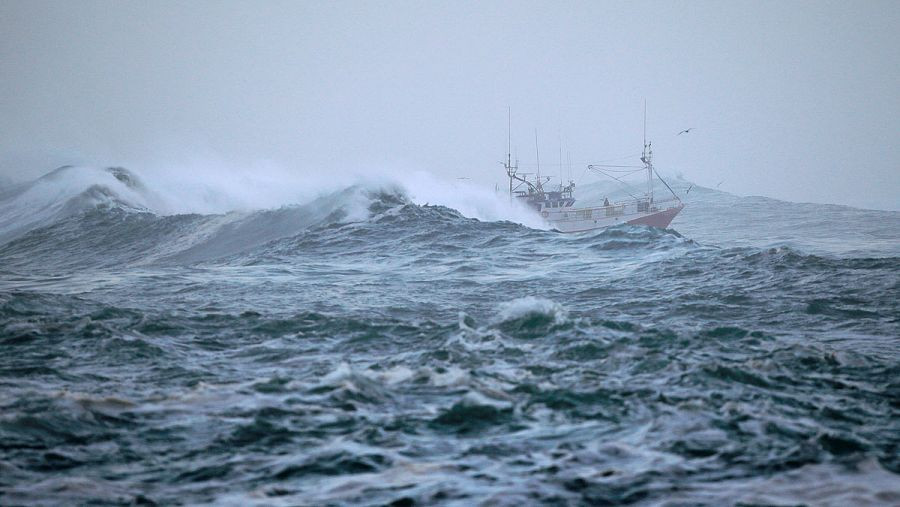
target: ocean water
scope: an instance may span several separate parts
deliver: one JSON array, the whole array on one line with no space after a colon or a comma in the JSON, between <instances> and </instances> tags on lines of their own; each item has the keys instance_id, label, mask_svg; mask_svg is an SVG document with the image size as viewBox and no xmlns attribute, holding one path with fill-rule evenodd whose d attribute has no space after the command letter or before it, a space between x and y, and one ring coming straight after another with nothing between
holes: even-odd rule
<instances>
[{"instance_id":1,"label":"ocean water","mask_svg":"<svg viewBox=\"0 0 900 507\"><path fill-rule=\"evenodd\" d=\"M425 505L900 505L900 213L742 197L674 181L687 206L667 230L625 226L571 236L553 232L489 192L425 190L384 182L347 185L257 211L161 210L165 197L129 171L64 168L32 183L0 189L0 504ZM600 200L613 190L588 184L577 194Z\"/></svg>"}]
</instances>

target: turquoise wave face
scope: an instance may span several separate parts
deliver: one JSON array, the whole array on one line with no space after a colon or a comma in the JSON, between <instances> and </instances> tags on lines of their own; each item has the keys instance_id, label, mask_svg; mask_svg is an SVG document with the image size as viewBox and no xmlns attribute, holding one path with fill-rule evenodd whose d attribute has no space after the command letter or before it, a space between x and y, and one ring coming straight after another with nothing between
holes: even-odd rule
<instances>
[{"instance_id":1,"label":"turquoise wave face","mask_svg":"<svg viewBox=\"0 0 900 507\"><path fill-rule=\"evenodd\" d=\"M0 245L0 504L114 503L325 504L660 504L815 504L840 498L850 489L859 501L888 503L897 499L900 376L900 246L900 214L736 197L697 188L669 231L631 226L573 235L469 218L448 207L415 204L404 192L351 187L303 204L256 212L161 216L113 197L26 225Z\"/></svg>"}]
</instances>

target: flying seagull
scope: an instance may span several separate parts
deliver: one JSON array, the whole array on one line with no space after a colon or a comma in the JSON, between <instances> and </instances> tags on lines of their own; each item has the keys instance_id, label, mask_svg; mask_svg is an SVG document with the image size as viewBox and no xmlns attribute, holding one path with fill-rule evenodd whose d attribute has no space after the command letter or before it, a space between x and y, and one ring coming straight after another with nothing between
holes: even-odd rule
<instances>
[{"instance_id":1,"label":"flying seagull","mask_svg":"<svg viewBox=\"0 0 900 507\"><path fill-rule=\"evenodd\" d=\"M692 128L694 127L690 128L681 131L676 135L680 135L683 134L688 133L695 128Z\"/></svg>"},{"instance_id":2,"label":"flying seagull","mask_svg":"<svg viewBox=\"0 0 900 507\"><path fill-rule=\"evenodd\" d=\"M724 180L720 181L716 186L716 188L719 188L722 184L723 182L724 184Z\"/></svg>"}]
</instances>

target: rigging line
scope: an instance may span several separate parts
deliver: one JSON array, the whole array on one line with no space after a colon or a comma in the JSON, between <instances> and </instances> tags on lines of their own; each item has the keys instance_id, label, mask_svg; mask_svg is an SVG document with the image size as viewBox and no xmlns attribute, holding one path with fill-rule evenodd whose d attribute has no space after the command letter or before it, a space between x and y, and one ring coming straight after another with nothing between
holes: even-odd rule
<instances>
[{"instance_id":1,"label":"rigging line","mask_svg":"<svg viewBox=\"0 0 900 507\"><path fill-rule=\"evenodd\" d=\"M626 175L637 173L643 171L644 169L602 169L598 167L596 168L611 173L622 174Z\"/></svg>"},{"instance_id":2,"label":"rigging line","mask_svg":"<svg viewBox=\"0 0 900 507\"><path fill-rule=\"evenodd\" d=\"M576 163L572 165L590 165L594 167L613 168L638 169L645 169L645 166L629 165L616 165L594 164L578 164ZM538 164L532 163L520 162L517 166L524 167L533 168L538 166ZM560 164L547 163L545 162L540 164L540 167L551 167L553 168L560 167ZM562 166L567 166L571 163L566 163Z\"/></svg>"},{"instance_id":3,"label":"rigging line","mask_svg":"<svg viewBox=\"0 0 900 507\"><path fill-rule=\"evenodd\" d=\"M599 173L607 176L613 178L614 176L608 172L599 169L595 169L595 171ZM622 173L620 177L625 177L635 173L642 172L642 170L636 170L629 173L623 174Z\"/></svg>"},{"instance_id":4,"label":"rigging line","mask_svg":"<svg viewBox=\"0 0 900 507\"><path fill-rule=\"evenodd\" d=\"M630 169L607 169L605 168L601 169L602 166L597 166L591 165L590 168L597 168L598 170L602 170L606 172L617 173L625 175L633 174L645 170L645 168L637 167Z\"/></svg>"},{"instance_id":5,"label":"rigging line","mask_svg":"<svg viewBox=\"0 0 900 507\"><path fill-rule=\"evenodd\" d=\"M562 165L560 164L556 164L550 163L544 162L546 163L539 164L543 167L558 167ZM532 167L537 165L533 163L526 163L524 162L519 164L522 166L525 166ZM569 164L562 164L563 166L567 166ZM633 167L637 167L639 166L635 166Z\"/></svg>"},{"instance_id":6,"label":"rigging line","mask_svg":"<svg viewBox=\"0 0 900 507\"><path fill-rule=\"evenodd\" d=\"M661 178L661 177L655 169L653 169L653 171L659 179L666 186L676 199L680 200L675 192L671 188L667 183L666 181Z\"/></svg>"},{"instance_id":7,"label":"rigging line","mask_svg":"<svg viewBox=\"0 0 900 507\"><path fill-rule=\"evenodd\" d=\"M614 175L600 169L596 169L592 168L593 171L601 175L614 179L618 181L627 187L632 188L633 188L632 185L626 182L619 177L615 176Z\"/></svg>"},{"instance_id":8,"label":"rigging line","mask_svg":"<svg viewBox=\"0 0 900 507\"><path fill-rule=\"evenodd\" d=\"M594 166L588 166L597 171L601 171L605 174L611 173L615 173L620 174L622 177L641 172L645 169L641 168L629 170L617 170L601 169Z\"/></svg>"},{"instance_id":9,"label":"rigging line","mask_svg":"<svg viewBox=\"0 0 900 507\"><path fill-rule=\"evenodd\" d=\"M584 181L583 180L583 179L587 171L588 171L588 167L586 167L582 174L577 181L578 182ZM579 185L581 184L579 183L578 183Z\"/></svg>"},{"instance_id":10,"label":"rigging line","mask_svg":"<svg viewBox=\"0 0 900 507\"><path fill-rule=\"evenodd\" d=\"M622 160L639 157L641 153L637 153L633 154L610 159L601 160L600 163L612 162L616 162Z\"/></svg>"},{"instance_id":11,"label":"rigging line","mask_svg":"<svg viewBox=\"0 0 900 507\"><path fill-rule=\"evenodd\" d=\"M626 191L633 199L639 199L635 195L628 191L628 189L633 189L633 187L627 183L616 177L606 173L601 170L597 169L591 169L611 178L619 182L626 187Z\"/></svg>"}]
</instances>

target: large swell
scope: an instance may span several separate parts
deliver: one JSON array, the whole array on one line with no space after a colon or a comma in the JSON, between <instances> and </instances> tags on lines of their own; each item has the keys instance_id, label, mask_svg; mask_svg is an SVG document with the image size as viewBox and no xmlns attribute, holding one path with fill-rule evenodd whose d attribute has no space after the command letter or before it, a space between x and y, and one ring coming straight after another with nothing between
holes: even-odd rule
<instances>
[{"instance_id":1,"label":"large swell","mask_svg":"<svg viewBox=\"0 0 900 507\"><path fill-rule=\"evenodd\" d=\"M674 182L688 205L667 230L628 226L570 236L549 230L491 193L455 188L452 200L435 191L387 182L343 185L263 210L162 210L166 196L128 171L64 168L27 185L0 190L0 482L0 504L129 503L485 505L546 504L795 504L872 505L900 502L900 213L739 197ZM597 200L612 191L597 184L579 190Z\"/></svg>"}]
</instances>

